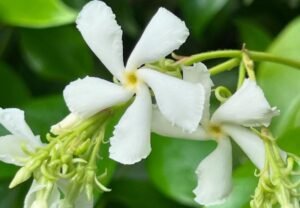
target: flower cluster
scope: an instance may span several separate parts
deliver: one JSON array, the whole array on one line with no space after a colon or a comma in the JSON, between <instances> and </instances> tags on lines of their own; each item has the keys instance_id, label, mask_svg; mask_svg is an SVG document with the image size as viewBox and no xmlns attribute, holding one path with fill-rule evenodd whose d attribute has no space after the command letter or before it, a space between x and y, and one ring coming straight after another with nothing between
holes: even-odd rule
<instances>
[{"instance_id":1,"label":"flower cluster","mask_svg":"<svg viewBox=\"0 0 300 208\"><path fill-rule=\"evenodd\" d=\"M210 100L213 84L209 71L203 63L194 62L192 66L179 65L176 60L164 59L185 42L189 34L184 22L164 8L160 8L150 21L125 64L123 60L122 30L115 20L115 16L111 9L102 1L94 0L86 4L79 15L76 24L86 43L114 77L114 82L94 77L87 77L76 80L67 85L63 93L66 104L71 113L61 121L51 127L50 133L46 137L48 144L42 143L39 136L35 136L26 123L23 111L16 109L0 109L0 123L12 134L0 137L0 160L17 165L21 167L10 184L11 188L33 177L33 182L25 200L24 207L38 208L55 207L92 207L94 190L111 191L100 182L105 174L98 172L102 163L99 154L104 143L106 127L115 111L126 108L110 138L109 157L122 164L134 164L147 157L151 150L150 138L152 132L176 138L184 138L198 140L214 140L218 146L197 167L198 186L194 189L196 203L207 206L223 203L232 191L232 155L231 138L235 141L261 172L261 175L270 177L268 183L274 182L275 172L272 168L266 168L271 160L267 150L265 140L259 136L254 128L268 127L273 117L279 114L279 111L268 103L261 88L256 83L251 59L245 52L240 61L247 62L245 66L249 78L243 77L240 88L233 94L224 87L216 87L215 92L221 104L210 117ZM259 197L265 194L261 188L256 191L251 207L260 207ZM283 168L286 164L285 152L278 150L283 157L279 159ZM287 159L287 167L283 170L289 169L291 159ZM265 177L260 182L261 187L265 187ZM291 188L292 192L299 191L297 182L297 189Z\"/></svg>"}]
</instances>

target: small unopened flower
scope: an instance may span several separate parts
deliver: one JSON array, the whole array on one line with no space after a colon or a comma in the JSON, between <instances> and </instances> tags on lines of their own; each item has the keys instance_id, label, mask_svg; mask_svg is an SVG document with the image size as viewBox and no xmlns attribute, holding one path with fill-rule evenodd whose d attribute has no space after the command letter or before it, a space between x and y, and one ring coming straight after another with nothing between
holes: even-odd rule
<instances>
[{"instance_id":1,"label":"small unopened flower","mask_svg":"<svg viewBox=\"0 0 300 208\"><path fill-rule=\"evenodd\" d=\"M152 101L149 89L149 86L154 94L156 102L160 111L166 118L171 123L189 132L195 131L202 116L204 97L204 90L202 85L198 83L192 83L181 80L142 66L147 63L156 61L164 57L184 43L189 34L184 22L164 8L160 8L152 18L128 59L125 67L123 61L122 30L115 20L115 16L111 9L102 1L93 0L86 5L80 13L76 22L77 26L83 37L91 49L118 81L118 85L100 78L88 77L74 81L67 86L64 91L64 98L71 113L84 119L96 114L105 109L124 102L135 96L133 103L129 106L117 125L110 140L111 146L109 150L111 158L124 164L133 164L148 156L151 150L150 140L150 136L152 109Z\"/></svg>"},{"instance_id":2,"label":"small unopened flower","mask_svg":"<svg viewBox=\"0 0 300 208\"><path fill-rule=\"evenodd\" d=\"M237 143L250 159L259 169L263 168L265 157L264 145L261 139L247 127L268 126L273 116L278 115L279 111L271 107L264 96L263 92L257 84L253 81L246 79L241 87L216 110L209 121L209 104L210 88L212 84L206 67L203 64L199 63L191 67L184 67L184 79L194 82L200 82L205 86L207 99L205 104L204 115L198 130L191 134L187 134L168 124L160 113L156 111L153 115L153 119L152 128L154 132L168 136L204 140L213 138L217 143L217 148L200 163L196 171L198 178L198 185L194 191L196 196L195 201L203 205L222 204L231 192L232 186L232 154L230 137Z\"/></svg>"}]
</instances>

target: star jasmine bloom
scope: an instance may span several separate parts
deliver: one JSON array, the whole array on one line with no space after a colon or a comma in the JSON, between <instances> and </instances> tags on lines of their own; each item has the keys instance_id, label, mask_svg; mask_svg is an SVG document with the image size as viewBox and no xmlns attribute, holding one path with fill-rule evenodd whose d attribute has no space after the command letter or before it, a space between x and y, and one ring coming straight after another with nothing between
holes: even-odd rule
<instances>
[{"instance_id":1,"label":"star jasmine bloom","mask_svg":"<svg viewBox=\"0 0 300 208\"><path fill-rule=\"evenodd\" d=\"M150 135L152 115L152 101L149 88L153 91L157 105L160 111L169 122L189 132L195 131L202 116L204 97L204 87L199 83L192 83L175 78L143 66L144 64L156 61L166 56L183 44L188 36L189 32L183 21L164 8L160 8L150 21L144 32L129 57L125 67L123 61L122 30L115 20L115 16L110 7L101 1L93 0L85 5L80 13L76 22L78 28L87 44L115 78L119 80L120 84L116 84L99 78L91 77L86 77L72 82L64 89L64 97L67 105L71 112L71 118L78 117L81 119L85 119L105 109L118 104L123 103L134 97L134 101L128 108L114 129L113 136L110 140L111 146L109 150L111 158L123 164L133 164L145 158L149 155L151 150L150 139ZM74 121L70 124L65 121L63 126L74 125Z\"/></svg>"},{"instance_id":2,"label":"star jasmine bloom","mask_svg":"<svg viewBox=\"0 0 300 208\"><path fill-rule=\"evenodd\" d=\"M257 168L262 169L264 165L265 157L264 145L261 139L247 127L268 126L273 116L278 115L279 111L275 108L270 107L260 87L252 80L246 79L240 89L239 89L219 107L209 119L209 104L205 103L204 116L198 130L191 134L186 134L176 127L169 125L165 118L157 111L153 114L152 131L167 136L204 140L213 138L217 143L216 149L203 160L200 163L196 171L198 178L198 184L194 191L196 196L195 201L202 205L209 206L223 203L231 192L232 186L232 155L230 137L237 143L250 159L255 164ZM206 68L203 64L197 64L191 67L185 67L183 70L184 79L194 82L201 82L207 90L211 85L209 74ZM210 91L206 91L207 100L209 101ZM172 131L180 133L175 135Z\"/></svg>"},{"instance_id":3,"label":"star jasmine bloom","mask_svg":"<svg viewBox=\"0 0 300 208\"><path fill-rule=\"evenodd\" d=\"M41 141L39 136L35 136L27 124L24 117L24 112L18 109L13 108L5 109L0 108L0 124L8 130L11 134L0 137L0 160L6 163L13 164L19 166L24 166L30 157L24 152L22 148L25 147L28 151L33 151L37 148L44 146ZM39 183L35 180L34 180L26 196L24 204L24 208L39 207L39 208L46 207L50 207L59 201L59 193L58 188L54 187L47 201L36 200L36 192L45 188L45 185ZM18 172L10 185L12 187L28 179L32 174L25 174L25 172Z\"/></svg>"}]
</instances>

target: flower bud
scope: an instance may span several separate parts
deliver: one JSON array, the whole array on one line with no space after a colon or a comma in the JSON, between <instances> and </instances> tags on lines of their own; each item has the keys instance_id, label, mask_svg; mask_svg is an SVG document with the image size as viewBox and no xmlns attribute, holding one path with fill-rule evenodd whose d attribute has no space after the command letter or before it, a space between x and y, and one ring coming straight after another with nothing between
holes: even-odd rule
<instances>
[{"instance_id":1,"label":"flower bud","mask_svg":"<svg viewBox=\"0 0 300 208\"><path fill-rule=\"evenodd\" d=\"M31 171L29 171L26 167L22 167L16 174L15 176L11 182L9 186L9 188L13 188L21 183L22 183L30 178L32 174Z\"/></svg>"},{"instance_id":2,"label":"flower bud","mask_svg":"<svg viewBox=\"0 0 300 208\"><path fill-rule=\"evenodd\" d=\"M84 154L88 149L91 143L91 141L92 140L88 139L84 142L75 150L74 154L78 156Z\"/></svg>"}]
</instances>

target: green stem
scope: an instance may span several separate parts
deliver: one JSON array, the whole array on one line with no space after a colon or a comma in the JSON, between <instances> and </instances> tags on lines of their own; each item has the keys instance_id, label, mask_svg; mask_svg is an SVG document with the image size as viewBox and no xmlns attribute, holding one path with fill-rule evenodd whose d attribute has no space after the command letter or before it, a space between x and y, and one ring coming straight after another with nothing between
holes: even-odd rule
<instances>
[{"instance_id":1,"label":"green stem","mask_svg":"<svg viewBox=\"0 0 300 208\"><path fill-rule=\"evenodd\" d=\"M242 52L239 50L221 50L217 51L214 51L206 52L198 54L193 55L182 59L175 63L177 64L190 65L194 63L212 59L221 58L232 58L241 57Z\"/></svg>"},{"instance_id":2,"label":"green stem","mask_svg":"<svg viewBox=\"0 0 300 208\"><path fill-rule=\"evenodd\" d=\"M238 89L241 87L244 81L246 75L246 71L243 63L242 61L240 64L239 70L239 74L237 88Z\"/></svg>"},{"instance_id":3,"label":"green stem","mask_svg":"<svg viewBox=\"0 0 300 208\"><path fill-rule=\"evenodd\" d=\"M175 65L181 65L179 64L187 65L191 65L194 63L213 59L224 58L241 58L242 54L242 50L220 50L218 51L211 51L193 55L179 60L179 61L175 62ZM250 57L253 61L261 61L272 62L289 66L300 69L300 62L298 61L287 58L282 57L268 53L255 51L248 51L248 53Z\"/></svg>"},{"instance_id":4,"label":"green stem","mask_svg":"<svg viewBox=\"0 0 300 208\"><path fill-rule=\"evenodd\" d=\"M240 59L238 58L235 58L231 59L216 66L211 68L210 69L209 71L211 75L214 75L222 72L228 70L228 71L235 67L239 65L240 61Z\"/></svg>"},{"instance_id":5,"label":"green stem","mask_svg":"<svg viewBox=\"0 0 300 208\"><path fill-rule=\"evenodd\" d=\"M298 61L287 58L282 57L267 53L254 51L249 51L249 55L252 60L257 61L261 61L272 62L281 64L290 66L296 68L300 69L300 62Z\"/></svg>"}]
</instances>

